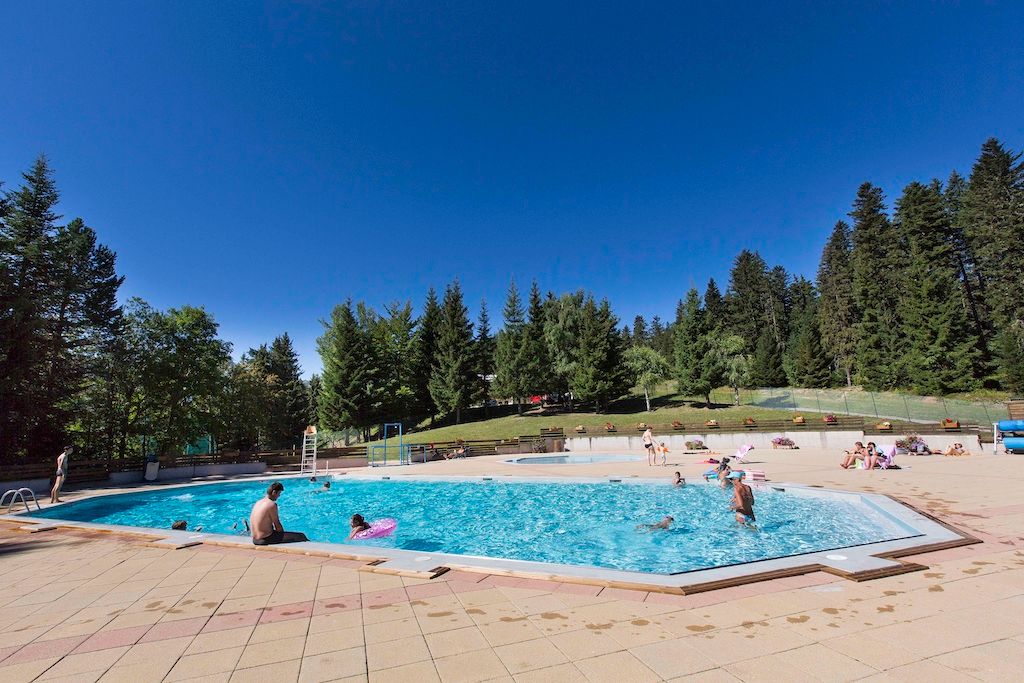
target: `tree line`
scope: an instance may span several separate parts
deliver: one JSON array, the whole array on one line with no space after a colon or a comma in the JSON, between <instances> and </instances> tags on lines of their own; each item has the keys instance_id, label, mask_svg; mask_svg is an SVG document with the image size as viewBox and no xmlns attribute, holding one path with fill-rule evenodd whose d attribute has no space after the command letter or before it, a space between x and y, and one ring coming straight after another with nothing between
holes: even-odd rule
<instances>
[{"instance_id":1,"label":"tree line","mask_svg":"<svg viewBox=\"0 0 1024 683\"><path fill-rule=\"evenodd\" d=\"M83 456L122 457L178 453L204 435L214 435L223 447L290 446L311 418L311 387L302 381L298 360L287 334L243 355L237 364L230 359L231 344L219 338L217 324L205 309L188 306L161 311L136 298L120 306L117 295L124 279L116 273L116 254L98 241L96 232L79 217L65 223L56 211L60 195L47 159L41 156L23 176L19 188L0 194L0 464L50 460L70 441Z\"/></svg>"},{"instance_id":2,"label":"tree line","mask_svg":"<svg viewBox=\"0 0 1024 683\"><path fill-rule=\"evenodd\" d=\"M344 302L333 310L317 343L324 371L305 382L288 334L246 352L235 362L210 313L191 305L160 311L135 298L120 306L116 256L80 217L64 222L56 212L59 194L45 156L38 159L15 190L0 193L0 461L14 463L50 458L69 440L85 453L113 457L178 451L208 433L222 446L244 449L293 446L304 425L314 422L327 429L356 429L366 438L382 421L416 422L441 415L460 423L465 409L497 397L521 405L536 394L562 396L570 409L581 403L600 412L638 385L647 397L658 382L673 378L682 394L709 400L713 388L775 386L826 387L858 384L872 390L904 389L934 395L988 388L1024 393L1024 168L1018 154L990 138L967 176L907 184L890 211L881 188L865 182L858 190L847 218L837 222L824 248L815 282L767 263L756 251L744 250L735 258L724 293L714 279L680 299L672 321L638 316L622 327L609 302L585 291L543 294L534 282L524 300L514 282L509 286L499 331L493 333L485 301L472 323L459 282L449 283L441 296L431 288L417 318L410 302L395 302L379 312L363 303Z\"/></svg>"}]
</instances>

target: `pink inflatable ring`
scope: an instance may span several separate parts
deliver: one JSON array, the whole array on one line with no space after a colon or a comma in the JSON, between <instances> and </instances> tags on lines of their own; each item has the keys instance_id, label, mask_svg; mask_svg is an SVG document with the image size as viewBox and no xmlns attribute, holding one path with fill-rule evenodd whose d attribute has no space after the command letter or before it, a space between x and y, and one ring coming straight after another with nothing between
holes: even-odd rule
<instances>
[{"instance_id":1,"label":"pink inflatable ring","mask_svg":"<svg viewBox=\"0 0 1024 683\"><path fill-rule=\"evenodd\" d=\"M397 521L393 518L383 518L370 523L369 528L359 532L353 536L353 540L364 540L388 536L394 532L397 526Z\"/></svg>"}]
</instances>

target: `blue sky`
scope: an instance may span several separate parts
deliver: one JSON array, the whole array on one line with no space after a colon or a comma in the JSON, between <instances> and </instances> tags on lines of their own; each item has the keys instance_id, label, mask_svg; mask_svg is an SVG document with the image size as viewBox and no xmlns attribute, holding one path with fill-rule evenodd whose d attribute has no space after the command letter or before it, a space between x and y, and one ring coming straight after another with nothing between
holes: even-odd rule
<instances>
[{"instance_id":1,"label":"blue sky","mask_svg":"<svg viewBox=\"0 0 1024 683\"><path fill-rule=\"evenodd\" d=\"M1024 146L1024 6L1020 3L570 3L358 3L305 6L247 3L5 2L0 58L0 177L9 189L39 153L47 153L56 169L66 217L81 215L119 255L125 296L140 296L157 306L204 305L239 351L289 331L307 372L320 368L314 342L332 306L348 297L378 306L407 298L419 307L427 288L460 278L473 314L484 296L497 323L510 277L559 292L584 287L609 298L624 322L638 313L672 318L676 299L713 276L724 286L732 259L741 248L758 249L770 263L813 277L823 242L865 179L883 185L890 203L907 182L969 169L983 140L994 135L1018 151Z\"/></svg>"}]
</instances>

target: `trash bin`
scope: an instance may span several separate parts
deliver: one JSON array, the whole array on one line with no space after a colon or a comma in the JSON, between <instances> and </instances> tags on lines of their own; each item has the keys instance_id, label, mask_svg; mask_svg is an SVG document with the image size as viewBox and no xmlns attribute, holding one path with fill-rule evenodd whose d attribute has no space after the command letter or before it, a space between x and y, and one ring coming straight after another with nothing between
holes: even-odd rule
<instances>
[{"instance_id":1,"label":"trash bin","mask_svg":"<svg viewBox=\"0 0 1024 683\"><path fill-rule=\"evenodd\" d=\"M157 481L160 465L159 461L146 462L144 477L145 481Z\"/></svg>"}]
</instances>

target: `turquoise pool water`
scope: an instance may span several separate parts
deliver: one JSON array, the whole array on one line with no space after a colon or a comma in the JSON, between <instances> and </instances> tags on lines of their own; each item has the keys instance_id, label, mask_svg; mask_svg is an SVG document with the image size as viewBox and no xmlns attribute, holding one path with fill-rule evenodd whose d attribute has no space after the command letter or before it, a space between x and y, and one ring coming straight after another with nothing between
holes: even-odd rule
<instances>
[{"instance_id":1,"label":"turquoise pool water","mask_svg":"<svg viewBox=\"0 0 1024 683\"><path fill-rule=\"evenodd\" d=\"M758 531L737 526L729 509L731 494L715 485L692 484L680 489L661 482L574 482L478 480L366 480L338 477L329 491L319 492L323 482L284 478L285 490L279 501L282 521L287 530L303 531L314 541L390 547L423 552L439 552L658 573L674 573L902 538L912 533L856 496L812 495L755 488ZM238 533L231 527L247 516L253 503L264 494L268 481L248 481L158 489L86 499L33 513L35 517L168 529L174 520L187 519L190 529L201 524L205 533ZM349 516L358 512L370 520L389 516L398 519L397 533L387 538L358 542L347 541ZM670 514L677 522L671 531L637 531L638 524L655 522Z\"/></svg>"}]
</instances>

